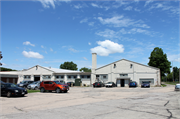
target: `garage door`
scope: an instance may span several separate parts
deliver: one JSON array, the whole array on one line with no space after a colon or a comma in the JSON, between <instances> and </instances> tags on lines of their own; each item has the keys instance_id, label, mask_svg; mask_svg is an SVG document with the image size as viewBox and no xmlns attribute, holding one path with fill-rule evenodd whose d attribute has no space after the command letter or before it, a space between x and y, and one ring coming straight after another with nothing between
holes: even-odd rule
<instances>
[{"instance_id":1,"label":"garage door","mask_svg":"<svg viewBox=\"0 0 180 119\"><path fill-rule=\"evenodd\" d=\"M143 81L149 81L151 83L149 84L154 84L154 79L153 78L147 79L148 78L144 79L146 78L143 79L143 78L139 79L141 85Z\"/></svg>"}]
</instances>

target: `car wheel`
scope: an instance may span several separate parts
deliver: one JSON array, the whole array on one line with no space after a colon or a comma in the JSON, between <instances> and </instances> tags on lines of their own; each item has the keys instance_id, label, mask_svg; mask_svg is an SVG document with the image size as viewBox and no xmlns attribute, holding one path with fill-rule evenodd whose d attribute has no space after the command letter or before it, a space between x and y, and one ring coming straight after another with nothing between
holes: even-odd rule
<instances>
[{"instance_id":1,"label":"car wheel","mask_svg":"<svg viewBox=\"0 0 180 119\"><path fill-rule=\"evenodd\" d=\"M66 93L67 93L67 89L66 91L63 92Z\"/></svg>"},{"instance_id":2,"label":"car wheel","mask_svg":"<svg viewBox=\"0 0 180 119\"><path fill-rule=\"evenodd\" d=\"M23 97L24 97L24 93L23 95L20 96Z\"/></svg>"},{"instance_id":3,"label":"car wheel","mask_svg":"<svg viewBox=\"0 0 180 119\"><path fill-rule=\"evenodd\" d=\"M42 87L40 90L40 92L45 92L45 89Z\"/></svg>"},{"instance_id":4,"label":"car wheel","mask_svg":"<svg viewBox=\"0 0 180 119\"><path fill-rule=\"evenodd\" d=\"M60 88L56 88L56 93L60 93L61 91L61 89Z\"/></svg>"},{"instance_id":5,"label":"car wheel","mask_svg":"<svg viewBox=\"0 0 180 119\"><path fill-rule=\"evenodd\" d=\"M36 87L33 89L38 90L38 87Z\"/></svg>"},{"instance_id":6,"label":"car wheel","mask_svg":"<svg viewBox=\"0 0 180 119\"><path fill-rule=\"evenodd\" d=\"M8 98L11 97L11 92L8 92L7 95Z\"/></svg>"}]
</instances>

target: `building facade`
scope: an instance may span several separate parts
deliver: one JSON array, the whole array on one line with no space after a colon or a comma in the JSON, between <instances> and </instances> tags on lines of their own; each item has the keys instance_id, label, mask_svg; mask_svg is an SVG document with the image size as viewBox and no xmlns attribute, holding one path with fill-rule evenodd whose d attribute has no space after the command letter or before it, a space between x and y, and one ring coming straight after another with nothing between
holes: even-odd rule
<instances>
[{"instance_id":1,"label":"building facade","mask_svg":"<svg viewBox=\"0 0 180 119\"><path fill-rule=\"evenodd\" d=\"M161 85L160 73L160 69L153 67L148 66L138 63L124 59L122 59L118 61L112 63L101 67L100 68L96 68L97 59L97 55L96 53L92 53L92 69L91 78L92 82L99 80L105 83L111 81L117 84L118 87L121 87L128 86L130 81L136 81L138 85L141 85L142 81L149 81L151 84L151 86Z\"/></svg>"}]
</instances>

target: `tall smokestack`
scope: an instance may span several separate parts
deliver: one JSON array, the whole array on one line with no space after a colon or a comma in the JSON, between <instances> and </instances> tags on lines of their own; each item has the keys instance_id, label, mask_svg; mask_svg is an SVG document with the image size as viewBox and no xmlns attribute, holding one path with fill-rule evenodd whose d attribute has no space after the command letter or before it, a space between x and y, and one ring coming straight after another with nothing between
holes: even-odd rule
<instances>
[{"instance_id":1,"label":"tall smokestack","mask_svg":"<svg viewBox=\"0 0 180 119\"><path fill-rule=\"evenodd\" d=\"M95 70L97 67L97 54L96 53L92 53L92 70Z\"/></svg>"}]
</instances>

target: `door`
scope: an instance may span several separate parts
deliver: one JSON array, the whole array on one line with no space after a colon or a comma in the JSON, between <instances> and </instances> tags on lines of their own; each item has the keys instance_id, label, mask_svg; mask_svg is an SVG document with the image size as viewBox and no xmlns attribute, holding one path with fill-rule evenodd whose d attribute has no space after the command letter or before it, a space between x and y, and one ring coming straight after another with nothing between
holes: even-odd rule
<instances>
[{"instance_id":1,"label":"door","mask_svg":"<svg viewBox=\"0 0 180 119\"><path fill-rule=\"evenodd\" d=\"M121 83L120 79L117 79L117 84L116 82L118 88L119 87L121 86Z\"/></svg>"},{"instance_id":2,"label":"door","mask_svg":"<svg viewBox=\"0 0 180 119\"><path fill-rule=\"evenodd\" d=\"M34 81L40 81L40 76L39 75L35 75L34 77Z\"/></svg>"},{"instance_id":3,"label":"door","mask_svg":"<svg viewBox=\"0 0 180 119\"><path fill-rule=\"evenodd\" d=\"M6 91L5 89L5 85L3 84L1 84L1 95L5 95Z\"/></svg>"},{"instance_id":4,"label":"door","mask_svg":"<svg viewBox=\"0 0 180 119\"><path fill-rule=\"evenodd\" d=\"M49 89L47 90L55 90L55 83L53 82L49 82Z\"/></svg>"},{"instance_id":5,"label":"door","mask_svg":"<svg viewBox=\"0 0 180 119\"><path fill-rule=\"evenodd\" d=\"M121 87L124 87L124 79L121 79Z\"/></svg>"}]
</instances>

